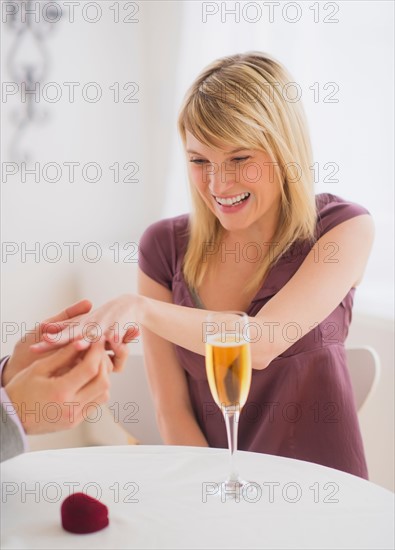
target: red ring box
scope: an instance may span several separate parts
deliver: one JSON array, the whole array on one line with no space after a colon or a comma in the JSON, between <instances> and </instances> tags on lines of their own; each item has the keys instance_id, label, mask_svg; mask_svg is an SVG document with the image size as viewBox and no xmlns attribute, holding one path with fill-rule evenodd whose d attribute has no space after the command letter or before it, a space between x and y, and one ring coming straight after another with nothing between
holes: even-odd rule
<instances>
[{"instance_id":1,"label":"red ring box","mask_svg":"<svg viewBox=\"0 0 395 550\"><path fill-rule=\"evenodd\" d=\"M83 534L92 533L101 530L109 525L108 508L104 504L84 493L74 493L65 499L61 506L61 513L62 525L65 530L72 533Z\"/></svg>"}]
</instances>

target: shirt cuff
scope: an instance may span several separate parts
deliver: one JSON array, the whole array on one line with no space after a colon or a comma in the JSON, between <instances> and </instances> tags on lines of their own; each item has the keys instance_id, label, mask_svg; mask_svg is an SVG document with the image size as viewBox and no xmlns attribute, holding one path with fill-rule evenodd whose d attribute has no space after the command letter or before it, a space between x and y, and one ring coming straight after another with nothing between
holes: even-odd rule
<instances>
[{"instance_id":1,"label":"shirt cuff","mask_svg":"<svg viewBox=\"0 0 395 550\"><path fill-rule=\"evenodd\" d=\"M10 357L11 356L7 356L2 359L1 358L0 365L0 375L1 387L3 387L2 377L3 371L4 368Z\"/></svg>"},{"instance_id":2,"label":"shirt cuff","mask_svg":"<svg viewBox=\"0 0 395 550\"><path fill-rule=\"evenodd\" d=\"M28 449L28 444L26 434L23 427L19 417L14 407L14 403L10 399L4 387L0 387L0 402L5 408L7 414L14 422L18 428L20 433L23 446L23 450L25 453ZM8 357L0 363L0 376L4 366L8 359Z\"/></svg>"}]
</instances>

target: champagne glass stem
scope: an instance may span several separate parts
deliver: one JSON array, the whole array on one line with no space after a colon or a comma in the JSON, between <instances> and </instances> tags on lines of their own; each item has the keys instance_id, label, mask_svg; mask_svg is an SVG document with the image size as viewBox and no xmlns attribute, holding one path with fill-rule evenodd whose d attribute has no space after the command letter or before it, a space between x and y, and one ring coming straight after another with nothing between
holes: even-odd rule
<instances>
[{"instance_id":1,"label":"champagne glass stem","mask_svg":"<svg viewBox=\"0 0 395 550\"><path fill-rule=\"evenodd\" d=\"M237 439L238 434L239 412L235 407L224 407L224 417L227 431L228 445L230 453L230 470L229 481L238 481L238 471L236 463Z\"/></svg>"}]
</instances>

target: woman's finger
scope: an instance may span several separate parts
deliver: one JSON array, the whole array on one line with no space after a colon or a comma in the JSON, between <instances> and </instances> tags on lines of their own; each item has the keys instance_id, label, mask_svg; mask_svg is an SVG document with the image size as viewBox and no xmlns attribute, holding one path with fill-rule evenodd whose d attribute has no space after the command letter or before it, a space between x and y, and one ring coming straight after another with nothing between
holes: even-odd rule
<instances>
[{"instance_id":1,"label":"woman's finger","mask_svg":"<svg viewBox=\"0 0 395 550\"><path fill-rule=\"evenodd\" d=\"M71 319L62 321L46 323L41 324L41 331L43 335L47 333L51 334L55 334L68 329L71 333L75 331L80 324L84 317L78 316Z\"/></svg>"},{"instance_id":2,"label":"woman's finger","mask_svg":"<svg viewBox=\"0 0 395 550\"><path fill-rule=\"evenodd\" d=\"M66 321L78 316L88 313L92 308L92 304L89 300L85 299L70 306L61 312L45 320L40 324L45 325L55 323L61 323L62 321Z\"/></svg>"},{"instance_id":3,"label":"woman's finger","mask_svg":"<svg viewBox=\"0 0 395 550\"><path fill-rule=\"evenodd\" d=\"M122 344L115 352L112 358L112 360L114 372L118 372L122 371L126 364L127 359L129 355L129 349L127 345L126 344Z\"/></svg>"},{"instance_id":4,"label":"woman's finger","mask_svg":"<svg viewBox=\"0 0 395 550\"><path fill-rule=\"evenodd\" d=\"M133 324L133 326L128 328L123 338L123 343L127 343L131 342L139 336L140 332L139 327L137 324Z\"/></svg>"},{"instance_id":5,"label":"woman's finger","mask_svg":"<svg viewBox=\"0 0 395 550\"><path fill-rule=\"evenodd\" d=\"M38 353L42 353L59 348L63 347L69 343L74 340L82 340L82 335L77 331L73 331L74 333L71 338L70 331L67 329L62 331L55 334L47 333L43 333L43 340L30 346L31 350ZM88 337L83 339L89 343L93 343Z\"/></svg>"}]
</instances>

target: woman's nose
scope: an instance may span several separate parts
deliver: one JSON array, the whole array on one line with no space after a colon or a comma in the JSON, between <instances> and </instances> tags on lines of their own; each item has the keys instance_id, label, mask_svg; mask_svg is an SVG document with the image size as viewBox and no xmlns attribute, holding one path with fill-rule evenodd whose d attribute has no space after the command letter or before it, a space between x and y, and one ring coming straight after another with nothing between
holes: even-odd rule
<instances>
[{"instance_id":1,"label":"woman's nose","mask_svg":"<svg viewBox=\"0 0 395 550\"><path fill-rule=\"evenodd\" d=\"M210 166L207 166L207 180L209 187L210 191L215 195L219 195L224 194L234 186L238 182L239 178L237 167L235 168L224 163L219 164L211 163Z\"/></svg>"}]
</instances>

